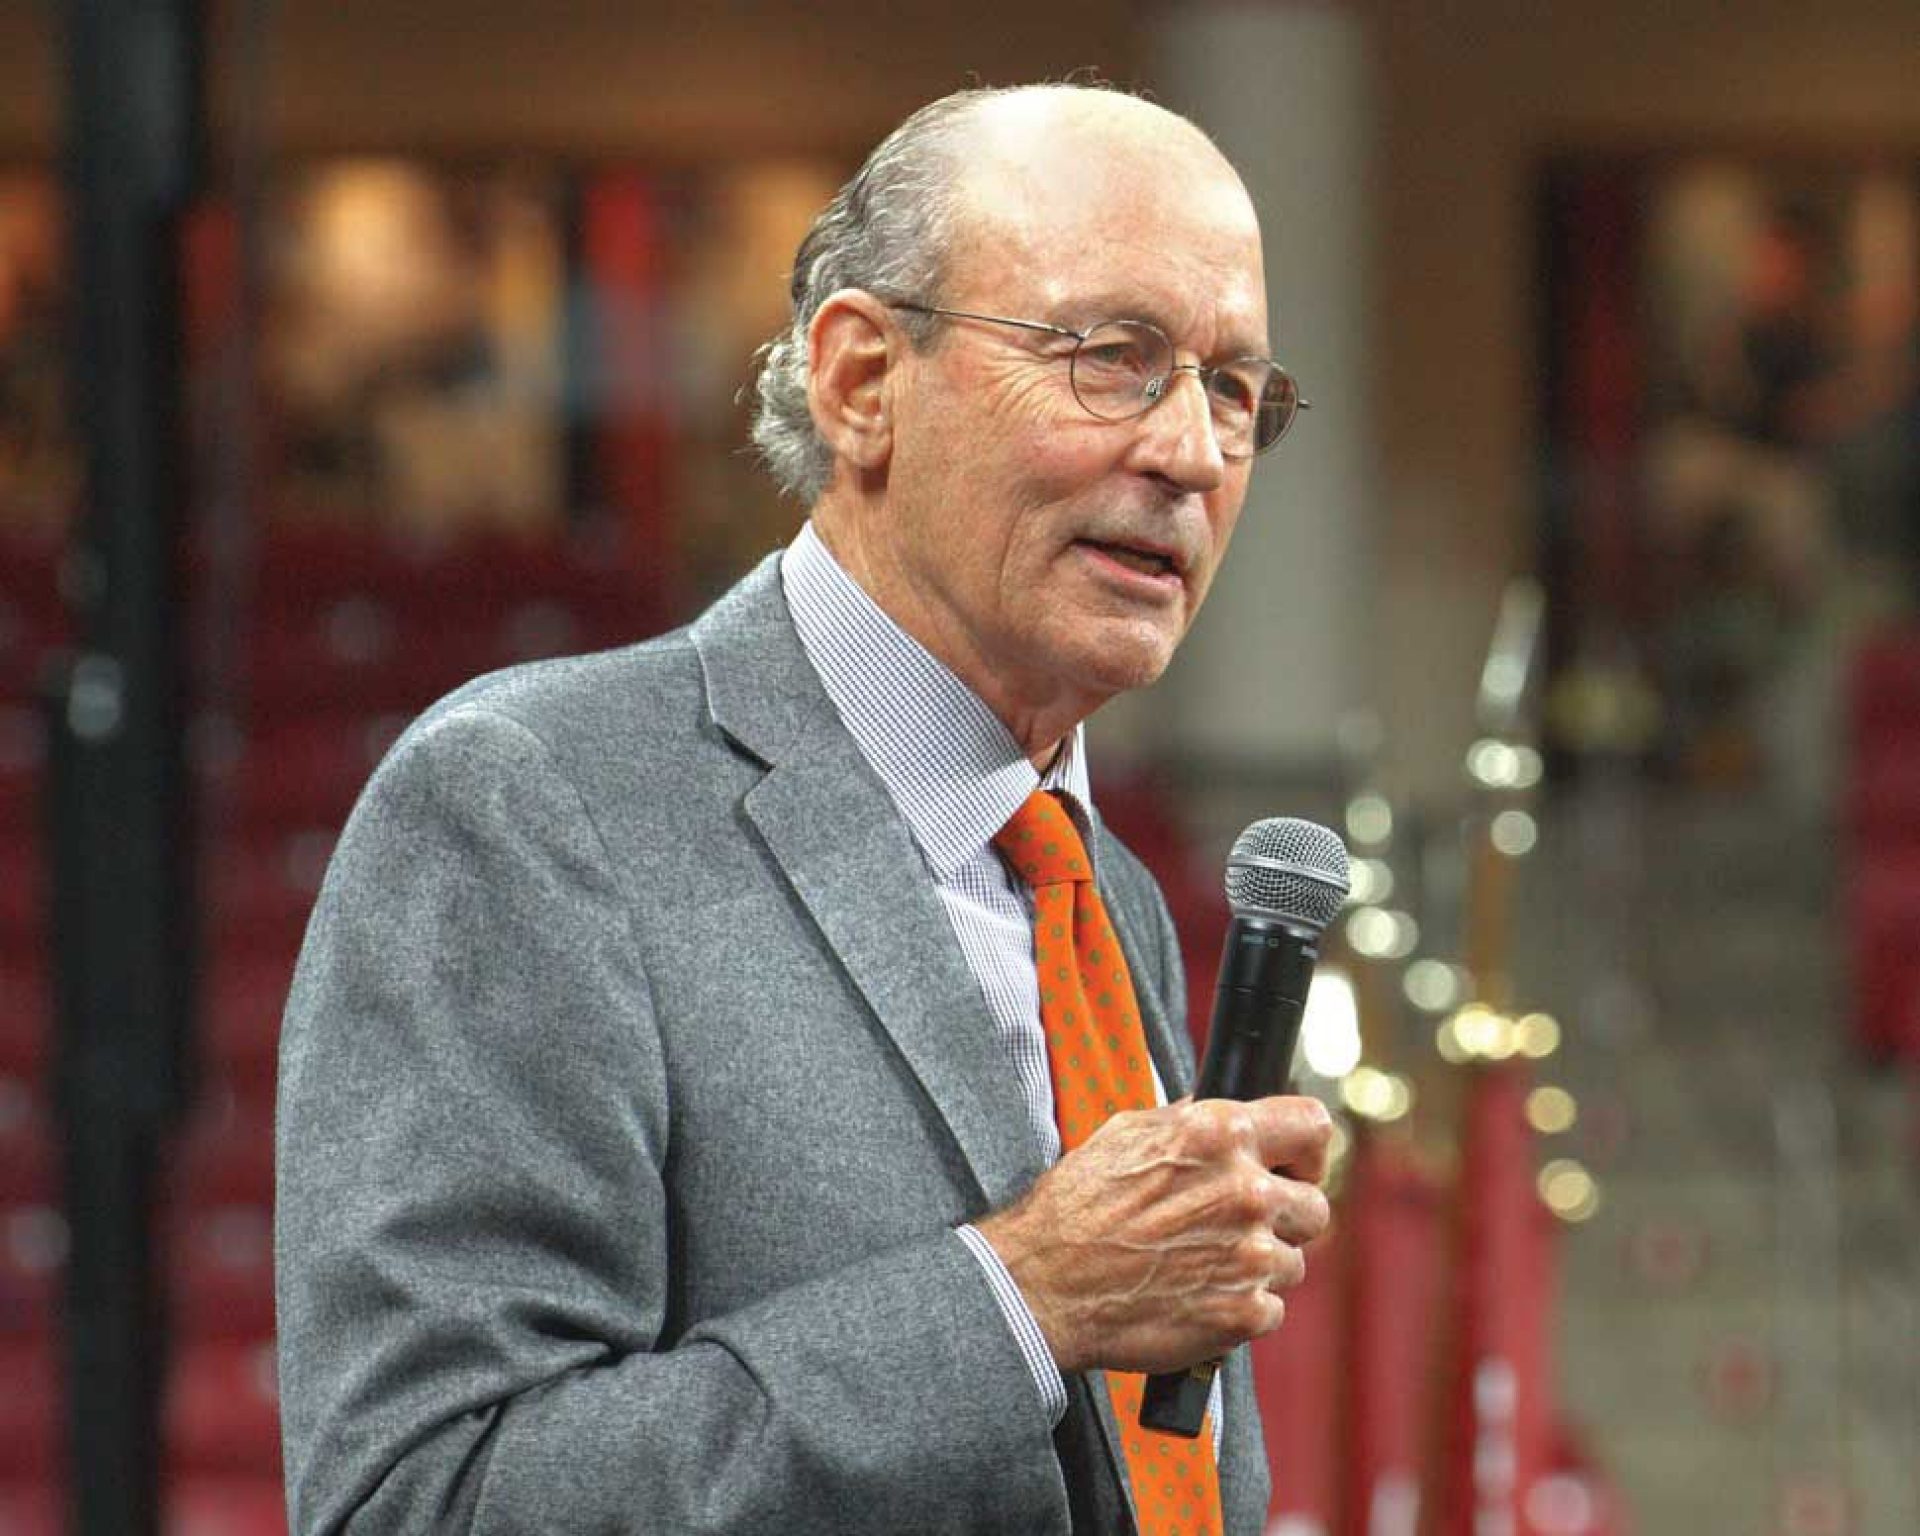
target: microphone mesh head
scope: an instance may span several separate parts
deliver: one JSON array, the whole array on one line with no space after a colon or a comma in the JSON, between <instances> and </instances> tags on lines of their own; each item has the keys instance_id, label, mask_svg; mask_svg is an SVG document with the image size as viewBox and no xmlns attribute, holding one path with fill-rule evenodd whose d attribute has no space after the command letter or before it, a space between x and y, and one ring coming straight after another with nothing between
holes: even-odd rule
<instances>
[{"instance_id":1,"label":"microphone mesh head","mask_svg":"<svg viewBox=\"0 0 1920 1536\"><path fill-rule=\"evenodd\" d=\"M1323 826L1294 817L1267 818L1250 825L1237 839L1227 861L1225 888L1230 908L1238 915L1265 915L1321 931L1339 911L1349 892L1349 864L1347 851L1337 835Z\"/></svg>"}]
</instances>

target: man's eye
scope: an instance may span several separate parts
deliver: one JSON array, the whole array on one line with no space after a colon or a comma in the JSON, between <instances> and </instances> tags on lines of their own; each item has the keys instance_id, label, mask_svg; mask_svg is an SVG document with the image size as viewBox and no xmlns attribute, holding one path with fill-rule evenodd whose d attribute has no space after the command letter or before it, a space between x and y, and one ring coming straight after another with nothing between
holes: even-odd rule
<instances>
[{"instance_id":1,"label":"man's eye","mask_svg":"<svg viewBox=\"0 0 1920 1536\"><path fill-rule=\"evenodd\" d=\"M1250 380L1230 370L1223 370L1213 373L1209 382L1209 392L1217 408L1250 415L1256 407L1258 390Z\"/></svg>"},{"instance_id":2,"label":"man's eye","mask_svg":"<svg viewBox=\"0 0 1920 1536\"><path fill-rule=\"evenodd\" d=\"M1137 373L1145 371L1145 357L1140 347L1124 342L1093 344L1081 349L1080 356L1084 364L1111 371Z\"/></svg>"}]
</instances>

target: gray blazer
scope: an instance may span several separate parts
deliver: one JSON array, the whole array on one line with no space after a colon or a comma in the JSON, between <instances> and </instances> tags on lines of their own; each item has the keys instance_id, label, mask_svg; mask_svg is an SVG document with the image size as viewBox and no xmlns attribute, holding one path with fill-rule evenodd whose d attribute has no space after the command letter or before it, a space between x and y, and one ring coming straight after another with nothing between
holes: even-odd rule
<instances>
[{"instance_id":1,"label":"gray blazer","mask_svg":"<svg viewBox=\"0 0 1920 1536\"><path fill-rule=\"evenodd\" d=\"M689 629L625 650L514 669L473 683L422 715L376 772L343 833L308 932L284 1023L277 1127L279 1387L294 1532L819 1533L1132 1532L1109 1407L1098 1376L1072 1379L1069 1419L1055 1432L976 1262L950 1229L1016 1198L1041 1171L1014 1077L910 833L832 709L797 641L771 559ZM1191 1083L1176 938L1152 878L1102 832L1102 882L1137 979L1154 1058L1171 1093ZM1228 1368L1223 1493L1233 1536L1260 1531L1269 1486L1244 1350Z\"/></svg>"}]
</instances>

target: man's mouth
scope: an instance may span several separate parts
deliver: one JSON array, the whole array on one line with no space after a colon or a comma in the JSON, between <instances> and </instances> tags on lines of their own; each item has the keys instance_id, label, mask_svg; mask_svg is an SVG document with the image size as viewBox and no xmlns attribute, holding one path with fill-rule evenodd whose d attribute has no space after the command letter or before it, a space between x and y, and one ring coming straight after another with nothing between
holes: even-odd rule
<instances>
[{"instance_id":1,"label":"man's mouth","mask_svg":"<svg viewBox=\"0 0 1920 1536\"><path fill-rule=\"evenodd\" d=\"M1178 575L1178 564L1172 556L1140 546L1089 539L1082 542L1106 557L1143 575L1154 576Z\"/></svg>"}]
</instances>

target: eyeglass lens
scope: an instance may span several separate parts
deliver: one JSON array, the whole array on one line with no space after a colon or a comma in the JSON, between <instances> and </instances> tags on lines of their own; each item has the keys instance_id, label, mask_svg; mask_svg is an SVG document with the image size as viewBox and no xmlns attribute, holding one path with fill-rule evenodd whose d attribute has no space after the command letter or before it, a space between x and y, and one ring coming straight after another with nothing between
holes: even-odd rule
<instances>
[{"instance_id":1,"label":"eyeglass lens","mask_svg":"<svg viewBox=\"0 0 1920 1536\"><path fill-rule=\"evenodd\" d=\"M1176 364L1172 343L1157 327L1142 321L1111 321L1094 326L1076 348L1069 368L1074 395L1091 414L1106 420L1129 420L1152 408L1165 393ZM1298 404L1297 385L1280 367L1263 359L1241 359L1201 371L1221 452L1231 456L1246 456L1264 451L1279 440L1294 419Z\"/></svg>"}]
</instances>

